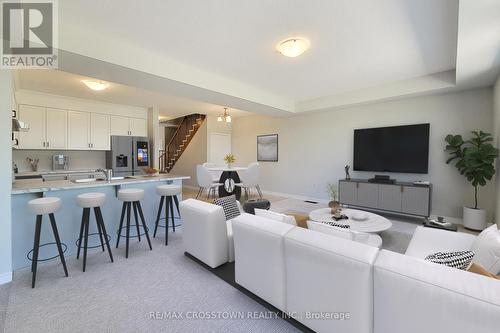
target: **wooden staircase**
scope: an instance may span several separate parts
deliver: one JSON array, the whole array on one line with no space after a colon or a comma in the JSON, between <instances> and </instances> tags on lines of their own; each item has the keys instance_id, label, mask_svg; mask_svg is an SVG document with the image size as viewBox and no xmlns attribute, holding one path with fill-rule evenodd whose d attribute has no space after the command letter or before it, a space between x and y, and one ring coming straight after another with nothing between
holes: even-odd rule
<instances>
[{"instance_id":1,"label":"wooden staircase","mask_svg":"<svg viewBox=\"0 0 500 333\"><path fill-rule=\"evenodd\" d=\"M201 114L193 114L186 116L184 116L175 133L166 146L164 151L160 158L160 172L164 173L168 173L171 171L175 164L186 149L194 136L205 120L206 116Z\"/></svg>"}]
</instances>

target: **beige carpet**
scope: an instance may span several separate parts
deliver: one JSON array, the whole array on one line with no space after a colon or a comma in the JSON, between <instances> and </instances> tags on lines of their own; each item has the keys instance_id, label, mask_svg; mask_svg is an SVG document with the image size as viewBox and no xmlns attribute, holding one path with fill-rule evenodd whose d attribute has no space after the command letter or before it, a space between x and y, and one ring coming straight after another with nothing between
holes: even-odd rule
<instances>
[{"instance_id":1,"label":"beige carpet","mask_svg":"<svg viewBox=\"0 0 500 333\"><path fill-rule=\"evenodd\" d=\"M188 312L205 313L213 313L217 316L236 312L245 314L257 312L268 313L265 308L184 255L182 249L181 232L177 231L169 240L168 248L164 245L162 236L153 241L153 251L149 251L145 241L132 243L129 259L125 259L123 248L114 251L115 263L110 263L107 255L96 250L88 257L87 272L81 272L81 260L68 259L69 278L64 277L62 267L58 261L39 265L37 279L37 287L32 290L30 285L31 277L29 269L15 272L14 281L10 287L10 294L6 311L5 333L36 332L184 332L298 332L296 328L280 318L257 320L249 318L237 319L187 319ZM184 319L151 319L150 312L164 313L176 311L184 314Z\"/></svg>"}]
</instances>

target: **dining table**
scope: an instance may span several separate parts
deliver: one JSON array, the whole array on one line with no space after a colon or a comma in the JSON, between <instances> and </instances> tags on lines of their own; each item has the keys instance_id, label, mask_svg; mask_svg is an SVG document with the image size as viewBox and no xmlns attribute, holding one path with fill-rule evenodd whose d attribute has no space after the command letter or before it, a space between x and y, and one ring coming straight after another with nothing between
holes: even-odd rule
<instances>
[{"instance_id":1,"label":"dining table","mask_svg":"<svg viewBox=\"0 0 500 333\"><path fill-rule=\"evenodd\" d=\"M218 193L219 197L229 196L234 194L237 200L239 200L241 196L241 187L236 186L234 185L241 182L238 172L244 172L248 167L240 167L232 166L234 167L220 166L208 167L208 170L212 172L220 172L221 174L219 179L219 183L222 184L218 189Z\"/></svg>"}]
</instances>

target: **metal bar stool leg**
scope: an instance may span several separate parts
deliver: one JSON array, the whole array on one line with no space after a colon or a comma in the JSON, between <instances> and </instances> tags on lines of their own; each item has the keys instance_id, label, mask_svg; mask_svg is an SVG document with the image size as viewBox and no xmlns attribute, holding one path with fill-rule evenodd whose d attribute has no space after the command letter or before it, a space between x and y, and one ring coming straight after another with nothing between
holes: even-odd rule
<instances>
[{"instance_id":1,"label":"metal bar stool leg","mask_svg":"<svg viewBox=\"0 0 500 333\"><path fill-rule=\"evenodd\" d=\"M127 216L126 235L126 258L128 258L129 246L130 227L131 211L131 203L129 202L127 202Z\"/></svg>"},{"instance_id":2,"label":"metal bar stool leg","mask_svg":"<svg viewBox=\"0 0 500 333\"><path fill-rule=\"evenodd\" d=\"M95 208L94 209L94 213L96 221L96 223L100 240L101 247L103 252L105 251L103 237L101 226L98 220L97 214ZM107 237L107 235L104 236Z\"/></svg>"},{"instance_id":3,"label":"metal bar stool leg","mask_svg":"<svg viewBox=\"0 0 500 333\"><path fill-rule=\"evenodd\" d=\"M173 232L175 232L175 228L174 213L173 203L173 199L174 198L170 197L170 201L169 202L171 214L172 226ZM168 221L166 221L166 225L168 228Z\"/></svg>"},{"instance_id":4,"label":"metal bar stool leg","mask_svg":"<svg viewBox=\"0 0 500 333\"><path fill-rule=\"evenodd\" d=\"M142 223L145 233L146 238L147 240L151 251L152 249L152 247L149 235L145 221L144 215L142 209L140 202L139 201L135 203L139 212L139 213Z\"/></svg>"},{"instance_id":5,"label":"metal bar stool leg","mask_svg":"<svg viewBox=\"0 0 500 333\"><path fill-rule=\"evenodd\" d=\"M42 219L42 215L37 215L36 219L36 223L34 241L33 253L32 262L32 288L36 287L35 286L37 267L37 263L39 250L40 238Z\"/></svg>"},{"instance_id":6,"label":"metal bar stool leg","mask_svg":"<svg viewBox=\"0 0 500 333\"><path fill-rule=\"evenodd\" d=\"M94 211L96 215L97 223L101 225L101 228L103 232L105 239L106 246L112 263L113 262L114 262L113 258L112 253L107 235L107 231L106 230L104 221L100 207L96 207L95 206Z\"/></svg>"},{"instance_id":7,"label":"metal bar stool leg","mask_svg":"<svg viewBox=\"0 0 500 333\"><path fill-rule=\"evenodd\" d=\"M180 219L181 214L180 216L179 202L176 194L174 197L173 195L173 197L178 213Z\"/></svg>"},{"instance_id":8,"label":"metal bar stool leg","mask_svg":"<svg viewBox=\"0 0 500 333\"><path fill-rule=\"evenodd\" d=\"M52 228L52 229L56 243L60 259L64 269L65 275L67 278L68 276L68 272L65 260L64 254L62 248L60 239L57 227L55 218L53 213L50 213L49 216Z\"/></svg>"},{"instance_id":9,"label":"metal bar stool leg","mask_svg":"<svg viewBox=\"0 0 500 333\"><path fill-rule=\"evenodd\" d=\"M80 229L78 245L77 252L77 257L75 258L79 259L81 247L82 247L82 240L84 229L84 213L82 213L82 216Z\"/></svg>"},{"instance_id":10,"label":"metal bar stool leg","mask_svg":"<svg viewBox=\"0 0 500 333\"><path fill-rule=\"evenodd\" d=\"M84 231L84 235L83 264L83 271L84 273L86 268L86 264L88 245L89 223L90 217L90 208L84 208L85 222Z\"/></svg>"},{"instance_id":11,"label":"metal bar stool leg","mask_svg":"<svg viewBox=\"0 0 500 333\"><path fill-rule=\"evenodd\" d=\"M169 211L169 206L171 198L168 196L166 197L165 214L165 244L167 247L168 243L168 229Z\"/></svg>"},{"instance_id":12,"label":"metal bar stool leg","mask_svg":"<svg viewBox=\"0 0 500 333\"><path fill-rule=\"evenodd\" d=\"M160 219L163 206L163 205L165 198L163 195L160 200L160 202L159 207L155 224L154 234L153 236L155 239L157 231Z\"/></svg>"},{"instance_id":13,"label":"metal bar stool leg","mask_svg":"<svg viewBox=\"0 0 500 333\"><path fill-rule=\"evenodd\" d=\"M124 202L122 207L122 211L120 221L118 232L118 235L116 244L116 248L118 248L120 239L121 237L121 232L123 225L127 204L128 203Z\"/></svg>"},{"instance_id":14,"label":"metal bar stool leg","mask_svg":"<svg viewBox=\"0 0 500 333\"><path fill-rule=\"evenodd\" d=\"M141 239L140 232L139 221L137 211L136 205L134 204L133 206L135 222L136 223L136 227L138 240L140 243Z\"/></svg>"}]
</instances>

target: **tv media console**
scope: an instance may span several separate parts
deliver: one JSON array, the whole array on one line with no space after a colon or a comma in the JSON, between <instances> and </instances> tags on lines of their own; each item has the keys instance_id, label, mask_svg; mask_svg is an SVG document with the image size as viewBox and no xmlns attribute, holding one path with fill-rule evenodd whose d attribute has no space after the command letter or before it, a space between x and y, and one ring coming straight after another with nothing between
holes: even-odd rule
<instances>
[{"instance_id":1,"label":"tv media console","mask_svg":"<svg viewBox=\"0 0 500 333\"><path fill-rule=\"evenodd\" d=\"M395 182L391 184L385 184L369 182L368 179L344 179L339 181L339 202L345 205L390 212L401 214L423 217L429 217L431 209L431 201L432 185L417 185L410 182Z\"/></svg>"}]
</instances>

